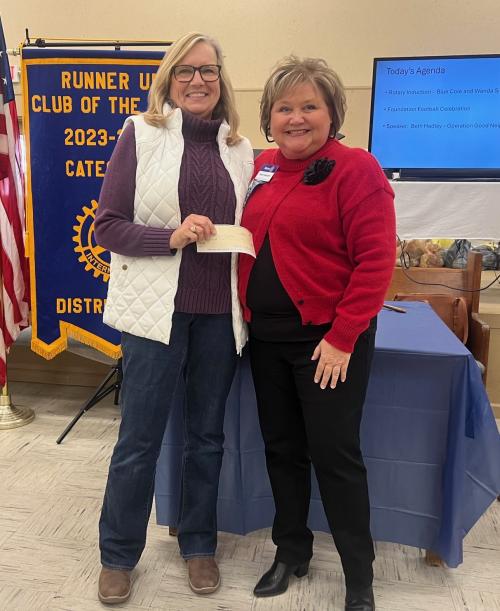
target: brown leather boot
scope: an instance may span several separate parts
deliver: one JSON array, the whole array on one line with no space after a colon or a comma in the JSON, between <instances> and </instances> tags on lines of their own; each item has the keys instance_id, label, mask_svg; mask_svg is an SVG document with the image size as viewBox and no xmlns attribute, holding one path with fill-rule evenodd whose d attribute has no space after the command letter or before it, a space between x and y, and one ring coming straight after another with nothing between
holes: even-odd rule
<instances>
[{"instance_id":1,"label":"brown leather boot","mask_svg":"<svg viewBox=\"0 0 500 611\"><path fill-rule=\"evenodd\" d=\"M213 557L195 557L187 560L188 576L188 580L191 590L197 594L209 594L215 592L219 587L221 582L219 570L216 562Z\"/></svg>"},{"instance_id":2,"label":"brown leather boot","mask_svg":"<svg viewBox=\"0 0 500 611\"><path fill-rule=\"evenodd\" d=\"M117 604L125 602L129 598L131 591L131 571L126 570L112 569L103 566L99 577L98 594L99 599L102 603L109 604Z\"/></svg>"}]
</instances>

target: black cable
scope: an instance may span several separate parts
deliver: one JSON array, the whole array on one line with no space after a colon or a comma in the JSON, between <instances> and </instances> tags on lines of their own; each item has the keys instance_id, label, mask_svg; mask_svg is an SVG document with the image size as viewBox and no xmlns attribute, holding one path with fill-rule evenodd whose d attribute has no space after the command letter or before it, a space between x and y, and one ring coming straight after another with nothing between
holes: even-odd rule
<instances>
[{"instance_id":1,"label":"black cable","mask_svg":"<svg viewBox=\"0 0 500 611\"><path fill-rule=\"evenodd\" d=\"M406 270L412 268L409 264L410 259L409 254L405 252L406 244L406 240L402 241L397 235L397 239L401 247L401 252L400 256L401 268L405 276L411 281L420 285L442 287L457 291L474 293L483 291L493 286L496 282L500 282L500 276L495 275L495 279L485 286L478 289L467 289L448 285L441 283L422 282L411 277ZM406 254L407 259L404 258Z\"/></svg>"}]
</instances>

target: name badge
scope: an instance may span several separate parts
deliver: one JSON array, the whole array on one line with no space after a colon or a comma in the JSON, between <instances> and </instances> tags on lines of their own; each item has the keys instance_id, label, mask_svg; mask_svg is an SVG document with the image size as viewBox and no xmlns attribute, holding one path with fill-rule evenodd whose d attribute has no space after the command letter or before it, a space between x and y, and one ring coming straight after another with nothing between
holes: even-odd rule
<instances>
[{"instance_id":1,"label":"name badge","mask_svg":"<svg viewBox=\"0 0 500 611\"><path fill-rule=\"evenodd\" d=\"M255 180L261 183L266 183L271 180L278 169L279 166L267 164L269 165L263 165L255 177Z\"/></svg>"}]
</instances>

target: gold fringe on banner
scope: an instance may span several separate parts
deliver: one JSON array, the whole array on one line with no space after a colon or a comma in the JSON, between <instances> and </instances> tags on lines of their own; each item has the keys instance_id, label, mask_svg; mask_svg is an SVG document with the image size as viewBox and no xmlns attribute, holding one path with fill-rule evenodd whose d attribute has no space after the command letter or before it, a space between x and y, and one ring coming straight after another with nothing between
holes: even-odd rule
<instances>
[{"instance_id":1,"label":"gold fringe on banner","mask_svg":"<svg viewBox=\"0 0 500 611\"><path fill-rule=\"evenodd\" d=\"M60 326L61 336L51 344L48 344L34 336L31 341L31 350L48 361L67 349L68 339L70 337L82 343L103 353L107 356L114 360L118 360L121 356L121 348L102 339L95 335L69 323L64 322L60 322Z\"/></svg>"},{"instance_id":2,"label":"gold fringe on banner","mask_svg":"<svg viewBox=\"0 0 500 611\"><path fill-rule=\"evenodd\" d=\"M67 347L67 342L62 343L58 343L58 346L49 345L36 338L31 340L31 348L33 352L47 360L52 359L59 354L65 351Z\"/></svg>"}]
</instances>

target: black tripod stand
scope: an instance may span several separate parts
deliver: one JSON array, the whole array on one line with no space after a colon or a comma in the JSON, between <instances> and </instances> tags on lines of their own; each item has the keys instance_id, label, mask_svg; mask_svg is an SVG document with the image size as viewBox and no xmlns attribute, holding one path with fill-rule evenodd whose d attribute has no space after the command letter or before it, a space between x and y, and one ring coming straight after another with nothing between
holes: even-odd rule
<instances>
[{"instance_id":1,"label":"black tripod stand","mask_svg":"<svg viewBox=\"0 0 500 611\"><path fill-rule=\"evenodd\" d=\"M97 389L94 394L82 407L63 432L56 441L57 444L60 444L71 430L79 419L89 410L100 401L112 392L114 391L114 404L118 406L119 396L122 380L122 360L121 357L111 369L101 384Z\"/></svg>"}]
</instances>

